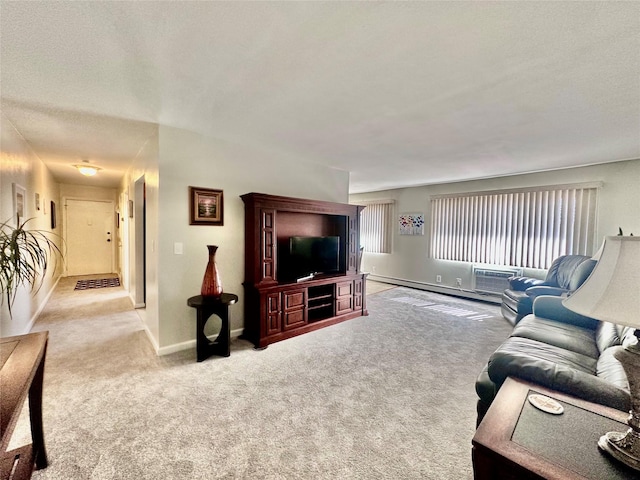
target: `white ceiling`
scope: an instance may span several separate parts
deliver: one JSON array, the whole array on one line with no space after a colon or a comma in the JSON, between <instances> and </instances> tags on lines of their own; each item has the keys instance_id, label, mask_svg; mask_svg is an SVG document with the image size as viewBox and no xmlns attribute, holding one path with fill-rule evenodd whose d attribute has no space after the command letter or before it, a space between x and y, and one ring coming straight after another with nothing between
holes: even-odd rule
<instances>
[{"instance_id":1,"label":"white ceiling","mask_svg":"<svg viewBox=\"0 0 640 480\"><path fill-rule=\"evenodd\" d=\"M0 6L2 117L12 123L61 182L114 186L159 124L192 130L221 140L240 143L351 171L351 193L640 158L640 2L41 2L3 0ZM98 176L84 181L70 165L86 159L104 169Z\"/></svg>"}]
</instances>

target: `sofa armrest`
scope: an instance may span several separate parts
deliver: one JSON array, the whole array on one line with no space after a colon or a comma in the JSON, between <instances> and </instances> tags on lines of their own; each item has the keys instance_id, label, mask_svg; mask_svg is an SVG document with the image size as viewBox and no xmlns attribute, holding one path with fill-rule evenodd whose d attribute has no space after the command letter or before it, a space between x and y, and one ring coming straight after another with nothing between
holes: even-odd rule
<instances>
[{"instance_id":1,"label":"sofa armrest","mask_svg":"<svg viewBox=\"0 0 640 480\"><path fill-rule=\"evenodd\" d=\"M510 288L511 290L520 291L524 291L531 287L544 283L544 280L536 279L531 277L519 276L515 276L508 279Z\"/></svg>"},{"instance_id":2,"label":"sofa armrest","mask_svg":"<svg viewBox=\"0 0 640 480\"><path fill-rule=\"evenodd\" d=\"M548 286L542 285L534 286L526 289L525 293L532 299L542 295L561 296L569 292L569 290L559 287Z\"/></svg>"},{"instance_id":3,"label":"sofa armrest","mask_svg":"<svg viewBox=\"0 0 640 480\"><path fill-rule=\"evenodd\" d=\"M564 297L552 296L547 296L543 295L535 298L533 305L533 314L536 316L584 328L595 330L600 322L596 319L578 314L566 308L562 303Z\"/></svg>"}]
</instances>

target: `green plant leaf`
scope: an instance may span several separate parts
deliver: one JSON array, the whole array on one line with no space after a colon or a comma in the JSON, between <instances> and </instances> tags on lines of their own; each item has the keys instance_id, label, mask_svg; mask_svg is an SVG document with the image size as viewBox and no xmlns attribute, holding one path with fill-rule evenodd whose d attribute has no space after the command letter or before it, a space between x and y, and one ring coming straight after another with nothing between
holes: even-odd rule
<instances>
[{"instance_id":1,"label":"green plant leaf","mask_svg":"<svg viewBox=\"0 0 640 480\"><path fill-rule=\"evenodd\" d=\"M0 303L7 302L10 314L19 287L24 286L29 288L33 293L37 293L42 286L45 276L50 265L50 259L58 256L63 257L59 246L49 237L58 235L42 230L27 230L26 225L32 219L28 219L14 227L7 220L0 225ZM54 273L58 262L54 262Z\"/></svg>"}]
</instances>

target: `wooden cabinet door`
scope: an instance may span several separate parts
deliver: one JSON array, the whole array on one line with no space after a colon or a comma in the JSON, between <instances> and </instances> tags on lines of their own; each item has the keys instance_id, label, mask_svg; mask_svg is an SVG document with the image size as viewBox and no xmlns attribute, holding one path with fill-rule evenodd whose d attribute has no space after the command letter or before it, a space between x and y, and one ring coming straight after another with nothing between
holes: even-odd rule
<instances>
[{"instance_id":1,"label":"wooden cabinet door","mask_svg":"<svg viewBox=\"0 0 640 480\"><path fill-rule=\"evenodd\" d=\"M276 270L276 238L275 223L276 211L272 209L262 209L261 212L260 259L261 267L261 277L260 282L275 282Z\"/></svg>"},{"instance_id":2,"label":"wooden cabinet door","mask_svg":"<svg viewBox=\"0 0 640 480\"><path fill-rule=\"evenodd\" d=\"M280 292L267 294L265 298L266 306L265 318L266 322L265 334L266 336L280 333L282 329L281 315Z\"/></svg>"},{"instance_id":3,"label":"wooden cabinet door","mask_svg":"<svg viewBox=\"0 0 640 480\"><path fill-rule=\"evenodd\" d=\"M306 324L306 305L307 289L297 289L282 292L283 300L283 330L288 330Z\"/></svg>"},{"instance_id":4,"label":"wooden cabinet door","mask_svg":"<svg viewBox=\"0 0 640 480\"><path fill-rule=\"evenodd\" d=\"M356 273L358 268L359 260L359 209L358 213L349 217L348 247L347 256L347 273Z\"/></svg>"},{"instance_id":5,"label":"wooden cabinet door","mask_svg":"<svg viewBox=\"0 0 640 480\"><path fill-rule=\"evenodd\" d=\"M353 310L362 310L364 306L363 297L364 283L362 279L358 279L353 282L354 287L353 302Z\"/></svg>"},{"instance_id":6,"label":"wooden cabinet door","mask_svg":"<svg viewBox=\"0 0 640 480\"><path fill-rule=\"evenodd\" d=\"M336 284L336 315L341 315L353 311L353 288L354 284L352 280L348 282L341 282Z\"/></svg>"}]
</instances>

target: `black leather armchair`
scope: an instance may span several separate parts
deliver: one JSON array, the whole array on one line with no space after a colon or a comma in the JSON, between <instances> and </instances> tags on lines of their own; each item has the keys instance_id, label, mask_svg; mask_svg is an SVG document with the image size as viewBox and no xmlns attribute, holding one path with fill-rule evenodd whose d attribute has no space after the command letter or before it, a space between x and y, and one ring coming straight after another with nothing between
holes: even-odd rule
<instances>
[{"instance_id":1,"label":"black leather armchair","mask_svg":"<svg viewBox=\"0 0 640 480\"><path fill-rule=\"evenodd\" d=\"M561 296L576 290L588 278L596 263L591 257L580 255L564 255L555 259L550 267L544 280L518 276L509 278L509 288L504 291L502 295L501 311L505 319L515 325L525 316L532 313L533 300L538 296L543 295Z\"/></svg>"}]
</instances>

